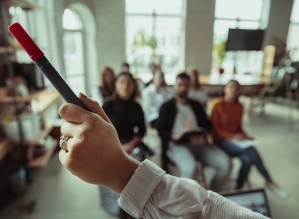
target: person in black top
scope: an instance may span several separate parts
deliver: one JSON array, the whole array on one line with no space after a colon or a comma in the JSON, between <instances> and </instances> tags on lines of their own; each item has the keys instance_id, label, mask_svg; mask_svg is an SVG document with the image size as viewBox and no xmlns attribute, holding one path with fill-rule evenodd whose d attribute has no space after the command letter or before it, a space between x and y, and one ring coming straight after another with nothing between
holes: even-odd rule
<instances>
[{"instance_id":1,"label":"person in black top","mask_svg":"<svg viewBox=\"0 0 299 219\"><path fill-rule=\"evenodd\" d=\"M141 143L141 140L145 134L146 130L144 114L140 105L135 101L136 91L137 90L135 80L130 73L122 72L124 73L119 74L116 80L115 87L116 94L112 100L108 101L103 105L103 109L109 118L116 129L124 150L129 154L133 151L133 149Z\"/></svg>"},{"instance_id":2,"label":"person in black top","mask_svg":"<svg viewBox=\"0 0 299 219\"><path fill-rule=\"evenodd\" d=\"M126 72L122 72L117 76L115 84L115 96L110 100L104 103L103 109L109 118L116 130L123 149L126 153L130 155L134 158L140 161L144 160L145 156L144 153L150 153L149 149L143 144L142 139L146 131L145 120L143 111L141 107L135 100L137 92L137 85L131 73ZM126 213L121 209L120 210L119 218L132 218ZM105 189L101 188L101 193L107 196L110 194Z\"/></svg>"}]
</instances>

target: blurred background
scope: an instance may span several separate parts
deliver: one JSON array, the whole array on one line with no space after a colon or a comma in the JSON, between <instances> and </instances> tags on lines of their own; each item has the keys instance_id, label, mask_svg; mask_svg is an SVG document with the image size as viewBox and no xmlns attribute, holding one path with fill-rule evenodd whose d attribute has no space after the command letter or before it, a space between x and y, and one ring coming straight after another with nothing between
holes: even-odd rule
<instances>
[{"instance_id":1,"label":"blurred background","mask_svg":"<svg viewBox=\"0 0 299 219\"><path fill-rule=\"evenodd\" d=\"M280 200L268 193L269 204L273 218L297 218L299 213L298 173L299 161L298 133L299 121L299 0L106 0L1 0L0 35L0 117L1 121L0 138L0 218L115 218L102 210L97 188L82 182L62 168L57 156L61 122L58 117L57 110L63 101L46 78L45 79L26 53L6 29L12 23L19 22L34 40L76 94L82 92L90 96L93 87L99 85L101 80L99 72L103 66L111 66L116 74L122 71L120 66L125 62L130 65L130 71L137 80L141 90L152 78L151 63L155 63L164 73L166 84L174 85L176 75L190 66L196 66L200 73L199 81L210 100L222 94L224 84L231 78L235 78L243 85L241 98L246 110L244 125L260 142L259 150L276 179L291 195L288 200ZM150 158L160 166L160 142L154 130L148 130L145 140L156 155ZM251 188L262 188L263 184L255 168L251 173ZM17 172L19 178L18 184L13 184L7 175ZM236 169L231 176L235 180Z\"/></svg>"}]
</instances>

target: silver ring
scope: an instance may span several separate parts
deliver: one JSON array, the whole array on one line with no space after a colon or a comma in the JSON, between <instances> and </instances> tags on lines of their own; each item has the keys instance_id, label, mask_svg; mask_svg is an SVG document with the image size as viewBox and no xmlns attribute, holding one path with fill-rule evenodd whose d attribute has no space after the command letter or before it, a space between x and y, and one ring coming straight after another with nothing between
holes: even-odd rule
<instances>
[{"instance_id":1,"label":"silver ring","mask_svg":"<svg viewBox=\"0 0 299 219\"><path fill-rule=\"evenodd\" d=\"M67 150L66 146L67 142L70 138L70 137L62 135L60 138L59 144L61 149L67 151L66 148Z\"/></svg>"}]
</instances>

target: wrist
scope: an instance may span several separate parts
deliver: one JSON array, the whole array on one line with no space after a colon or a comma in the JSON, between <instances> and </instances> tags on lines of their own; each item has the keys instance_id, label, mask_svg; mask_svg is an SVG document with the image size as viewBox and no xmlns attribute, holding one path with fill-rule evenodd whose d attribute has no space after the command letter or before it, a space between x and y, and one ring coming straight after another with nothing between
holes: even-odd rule
<instances>
[{"instance_id":1,"label":"wrist","mask_svg":"<svg viewBox=\"0 0 299 219\"><path fill-rule=\"evenodd\" d=\"M138 161L132 158L126 154L126 155L122 161L120 162L119 163L118 174L118 178L114 186L113 190L119 194L122 193L123 190L130 180L133 175L140 164Z\"/></svg>"}]
</instances>

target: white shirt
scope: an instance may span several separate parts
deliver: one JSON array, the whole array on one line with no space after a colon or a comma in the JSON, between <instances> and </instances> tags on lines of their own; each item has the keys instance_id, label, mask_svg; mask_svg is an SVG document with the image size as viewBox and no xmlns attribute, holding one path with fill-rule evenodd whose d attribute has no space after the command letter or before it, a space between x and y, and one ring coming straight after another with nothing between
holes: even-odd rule
<instances>
[{"instance_id":1,"label":"white shirt","mask_svg":"<svg viewBox=\"0 0 299 219\"><path fill-rule=\"evenodd\" d=\"M174 123L172 131L172 134L180 134L186 131L186 129L189 130L194 130L199 128L197 123L197 119L195 114L193 110L189 104L182 104L177 102L176 104L177 108L177 112Z\"/></svg>"},{"instance_id":2,"label":"white shirt","mask_svg":"<svg viewBox=\"0 0 299 219\"><path fill-rule=\"evenodd\" d=\"M104 98L100 90L99 86L95 86L92 88L92 92L91 96L93 100L97 101L100 105L101 106L103 106L104 102Z\"/></svg>"},{"instance_id":3,"label":"white shirt","mask_svg":"<svg viewBox=\"0 0 299 219\"><path fill-rule=\"evenodd\" d=\"M207 98L208 100L206 93L204 91L200 90L198 90L190 89L188 93L188 98L189 98L196 101L200 102L202 104L206 104L207 102Z\"/></svg>"},{"instance_id":4,"label":"white shirt","mask_svg":"<svg viewBox=\"0 0 299 219\"><path fill-rule=\"evenodd\" d=\"M234 203L212 191L207 191L200 186L196 181L175 177L167 174L161 169L150 161L146 159L137 169L124 189L118 201L121 208L135 218L152 219L236 219L266 219L261 214L255 213Z\"/></svg>"},{"instance_id":5,"label":"white shirt","mask_svg":"<svg viewBox=\"0 0 299 219\"><path fill-rule=\"evenodd\" d=\"M158 118L159 116L159 111L162 104L166 101L173 97L173 92L171 88L167 86L160 88L158 92L154 84L150 84L149 86L144 89L142 93L143 105L144 107L146 120L148 123Z\"/></svg>"}]
</instances>

